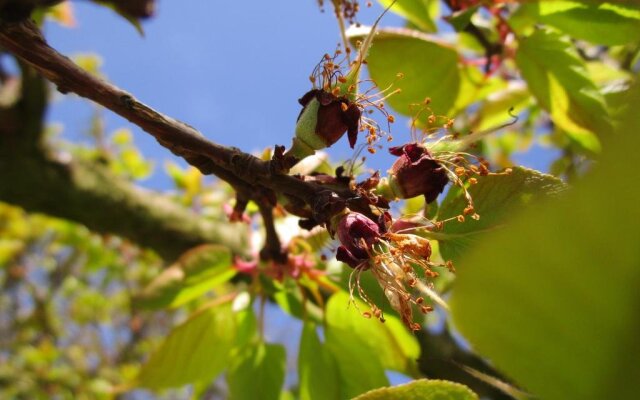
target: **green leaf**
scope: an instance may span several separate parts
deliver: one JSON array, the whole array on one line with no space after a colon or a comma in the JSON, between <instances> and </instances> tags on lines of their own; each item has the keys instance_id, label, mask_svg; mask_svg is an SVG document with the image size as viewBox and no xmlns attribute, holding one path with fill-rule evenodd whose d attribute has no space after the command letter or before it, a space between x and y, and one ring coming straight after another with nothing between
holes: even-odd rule
<instances>
[{"instance_id":1,"label":"green leaf","mask_svg":"<svg viewBox=\"0 0 640 400\"><path fill-rule=\"evenodd\" d=\"M358 396L353 400L392 400L396 399L401 400L478 400L478 396L465 386L454 382L439 380L430 380L422 379L405 384L391 387L376 389Z\"/></svg>"},{"instance_id":2,"label":"green leaf","mask_svg":"<svg viewBox=\"0 0 640 400\"><path fill-rule=\"evenodd\" d=\"M521 167L514 167L510 174L492 175L477 178L478 183L469 187L468 190L473 199L475 210L481 217L478 221L467 216L463 224L455 220L444 223L442 231L433 233L439 242L441 252L444 258L448 260L458 261L460 257L476 245L478 240L482 238L487 232L497 229L502 226L506 219L515 212L537 203L549 197L555 196L565 190L566 186L562 181L553 176L544 174L537 171ZM443 220L461 215L467 203L465 198L458 187L453 187L441 205L438 219Z\"/></svg>"},{"instance_id":3,"label":"green leaf","mask_svg":"<svg viewBox=\"0 0 640 400\"><path fill-rule=\"evenodd\" d=\"M349 295L344 292L338 292L331 297L327 303L326 314L327 330L339 332L339 335L348 335L352 339L367 347L370 353L368 358L379 358L382 368L395 370L410 375L416 375L416 361L420 354L420 347L414 335L410 333L398 319L393 316L385 315L386 322L382 323L375 318L367 319L363 317L357 308L363 311L368 310L368 306L361 302L356 300L354 304L350 304Z\"/></svg>"},{"instance_id":4,"label":"green leaf","mask_svg":"<svg viewBox=\"0 0 640 400\"><path fill-rule=\"evenodd\" d=\"M455 324L477 351L491 359L493 363L539 398L550 400L573 398L580 399L633 399L640 391L640 343L637 336L640 331L640 253L638 245L640 226L640 189L628 174L635 169L635 160L628 156L629 149L640 148L640 122L635 105L640 102L640 91L637 86L633 96L627 98L627 120L592 172L568 194L552 202L532 207L508 228L488 236L460 264L458 277L450 303Z\"/></svg>"},{"instance_id":5,"label":"green leaf","mask_svg":"<svg viewBox=\"0 0 640 400\"><path fill-rule=\"evenodd\" d=\"M531 104L531 96L525 85L518 81L513 81L504 89L493 93L487 97L478 110L479 121L475 129L478 131L483 131L495 128L513 120L513 118L510 114L516 115Z\"/></svg>"},{"instance_id":6,"label":"green leaf","mask_svg":"<svg viewBox=\"0 0 640 400\"><path fill-rule=\"evenodd\" d=\"M135 297L134 304L139 307L155 309L162 308L176 308L202 295L217 286L230 280L236 272L231 265L231 253L227 248L217 245L202 245L183 254L177 262L165 270L159 275Z\"/></svg>"},{"instance_id":7,"label":"green leaf","mask_svg":"<svg viewBox=\"0 0 640 400\"><path fill-rule=\"evenodd\" d=\"M239 347L243 347L256 340L258 336L257 325L257 320L253 311L252 307L248 307L245 309L240 311L236 311L237 330L235 346Z\"/></svg>"},{"instance_id":8,"label":"green leaf","mask_svg":"<svg viewBox=\"0 0 640 400\"><path fill-rule=\"evenodd\" d=\"M627 5L609 2L585 4L584 2L572 1L541 1L522 4L519 13L526 13L529 18L539 23L543 23L554 27L575 38L605 45L620 45L640 41L640 5Z\"/></svg>"},{"instance_id":9,"label":"green leaf","mask_svg":"<svg viewBox=\"0 0 640 400\"><path fill-rule=\"evenodd\" d=\"M437 27L431 16L431 11L433 7L433 4L438 2L431 0L398 0L391 9L391 11L405 18L421 30L427 32L437 32ZM377 0L385 8L391 4L392 0Z\"/></svg>"},{"instance_id":10,"label":"green leaf","mask_svg":"<svg viewBox=\"0 0 640 400\"><path fill-rule=\"evenodd\" d=\"M157 351L153 353L149 360L141 369L137 381L140 386L152 389L159 389L182 386L186 384L212 379L225 369L230 361L230 350L235 340L236 325L234 316L229 305L225 305L206 308L192 315L187 321L173 329Z\"/></svg>"},{"instance_id":11,"label":"green leaf","mask_svg":"<svg viewBox=\"0 0 640 400\"><path fill-rule=\"evenodd\" d=\"M401 89L402 91L389 97L388 102L396 111L406 115L413 116L418 110L411 104L422 104L426 97L432 98L430 106L435 114L444 115L452 108L458 96L458 91L460 84L460 73L458 65L458 54L454 48L428 35L406 29L385 30L381 29L375 38L367 59L368 68L372 78L380 88L392 87ZM357 38L363 36L355 34L351 38ZM403 74L404 78L398 78L399 73Z\"/></svg>"},{"instance_id":12,"label":"green leaf","mask_svg":"<svg viewBox=\"0 0 640 400\"><path fill-rule=\"evenodd\" d=\"M542 108L549 112L554 122L566 131L580 132L587 129L601 137L608 136L612 130L603 97L598 91L596 86L588 76L584 62L572 52L570 43L563 41L558 34L537 29L531 36L521 39L516 56L516 62L530 90Z\"/></svg>"},{"instance_id":13,"label":"green leaf","mask_svg":"<svg viewBox=\"0 0 640 400\"><path fill-rule=\"evenodd\" d=\"M475 5L456 12L450 16L445 19L449 22L457 32L462 32L469 24L473 16L479 8L479 5Z\"/></svg>"},{"instance_id":14,"label":"green leaf","mask_svg":"<svg viewBox=\"0 0 640 400\"><path fill-rule=\"evenodd\" d=\"M281 284L274 282L274 287L275 291L273 295L274 299L281 309L290 315L302 320L309 318L317 322L322 322L322 313L321 309L310 301L305 301L302 296L299 286L293 279L287 279Z\"/></svg>"},{"instance_id":15,"label":"green leaf","mask_svg":"<svg viewBox=\"0 0 640 400\"><path fill-rule=\"evenodd\" d=\"M273 400L278 400L284 382L286 363L286 356L285 349L282 345L266 344L262 342L241 348L234 357L227 375L227 381L229 388L229 400L252 400L256 399Z\"/></svg>"},{"instance_id":16,"label":"green leaf","mask_svg":"<svg viewBox=\"0 0 640 400\"><path fill-rule=\"evenodd\" d=\"M298 367L299 379L299 396L301 400L322 400L341 399L340 393L339 378L337 372L337 367L331 355L320 341L317 334L315 325L311 323L305 323L303 329L300 344Z\"/></svg>"}]
</instances>

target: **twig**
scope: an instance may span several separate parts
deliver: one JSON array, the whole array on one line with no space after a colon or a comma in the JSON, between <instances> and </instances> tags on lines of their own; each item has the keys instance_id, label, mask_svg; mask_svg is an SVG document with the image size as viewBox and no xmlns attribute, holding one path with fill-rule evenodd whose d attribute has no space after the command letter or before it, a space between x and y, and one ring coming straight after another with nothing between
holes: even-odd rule
<instances>
[{"instance_id":1,"label":"twig","mask_svg":"<svg viewBox=\"0 0 640 400\"><path fill-rule=\"evenodd\" d=\"M485 57L486 59L484 69L484 73L489 73L491 66L491 60L494 55L501 54L503 47L501 43L493 43L487 39L485 35L473 22L469 21L468 25L463 30L468 33L474 37L485 50ZM455 5L451 0L445 0L445 4L453 11L459 11L460 7Z\"/></svg>"}]
</instances>

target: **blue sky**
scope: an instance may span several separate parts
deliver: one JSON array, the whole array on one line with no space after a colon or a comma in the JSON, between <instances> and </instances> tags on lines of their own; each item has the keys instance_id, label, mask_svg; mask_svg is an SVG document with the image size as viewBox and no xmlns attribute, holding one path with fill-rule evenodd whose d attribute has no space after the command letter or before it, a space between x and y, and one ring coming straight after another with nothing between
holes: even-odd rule
<instances>
[{"instance_id":1,"label":"blue sky","mask_svg":"<svg viewBox=\"0 0 640 400\"><path fill-rule=\"evenodd\" d=\"M309 74L325 52L333 52L339 40L338 28L330 9L321 14L316 0L262 2L213 2L205 0L177 1L159 1L157 15L142 24L146 35L142 38L130 24L111 11L87 2L73 2L78 25L70 30L53 23L46 24L46 34L51 44L63 54L71 56L81 53L98 53L103 59L102 70L109 80L159 111L188 123L216 142L254 152L280 143L289 146L300 107L296 100L310 89ZM64 124L66 138L81 140L89 125L92 110L82 99L59 98L51 108L48 120ZM135 140L145 155L160 161L175 158L147 135L108 111L105 115L109 132L121 127L130 127L136 132ZM335 145L330 152L334 159L348 159L352 153L345 141ZM169 182L158 169L144 184L156 188L166 188ZM365 9L361 15L362 23L370 23L382 9L377 4L370 9ZM399 18L389 14L384 22L400 24Z\"/></svg>"}]
</instances>

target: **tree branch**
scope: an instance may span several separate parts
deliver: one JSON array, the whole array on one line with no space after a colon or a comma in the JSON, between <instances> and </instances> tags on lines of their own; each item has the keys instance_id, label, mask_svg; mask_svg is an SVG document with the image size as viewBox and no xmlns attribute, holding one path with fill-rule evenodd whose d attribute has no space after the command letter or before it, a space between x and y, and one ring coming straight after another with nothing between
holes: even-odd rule
<instances>
[{"instance_id":1,"label":"tree branch","mask_svg":"<svg viewBox=\"0 0 640 400\"><path fill-rule=\"evenodd\" d=\"M130 94L88 73L60 54L48 45L36 26L31 22L25 21L17 23L0 23L0 44L24 62L32 66L46 78L55 84L62 93L73 92L81 96L92 100L116 113L142 128L175 154L183 157L205 174L225 175L220 172L224 170L250 185L261 185L277 192L300 198L308 204L314 205L318 193L324 189L319 185L274 171L271 163L234 148L225 147L208 140L191 126L159 113L136 99Z\"/></svg>"}]
</instances>

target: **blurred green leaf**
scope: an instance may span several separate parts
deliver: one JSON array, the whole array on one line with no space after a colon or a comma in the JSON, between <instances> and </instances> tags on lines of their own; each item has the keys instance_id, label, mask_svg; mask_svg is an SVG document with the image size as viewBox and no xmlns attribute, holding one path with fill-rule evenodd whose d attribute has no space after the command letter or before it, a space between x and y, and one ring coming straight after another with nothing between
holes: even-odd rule
<instances>
[{"instance_id":1,"label":"blurred green leaf","mask_svg":"<svg viewBox=\"0 0 640 400\"><path fill-rule=\"evenodd\" d=\"M473 199L475 210L480 216L479 221L468 217L461 223L455 220L445 223L443 229L434 235L439 240L440 250L444 259L458 261L460 257L476 245L478 240L491 231L500 228L508 217L519 211L548 197L555 196L566 189L566 185L556 177L533 170L521 167L515 167L510 174L492 175L477 178L478 183L469 187L468 190ZM438 219L443 220L461 215L467 204L466 199L458 187L453 187L441 204Z\"/></svg>"},{"instance_id":2,"label":"blurred green leaf","mask_svg":"<svg viewBox=\"0 0 640 400\"><path fill-rule=\"evenodd\" d=\"M457 98L461 79L458 64L458 54L454 48L428 35L406 29L380 29L367 56L368 69L372 78L380 88L386 88L390 86L401 89L400 93L395 94L388 99L388 103L398 112L411 116L415 115L419 108L411 104L422 105L426 97L433 99L430 106L434 113L440 115L446 115L453 106ZM355 33L351 37L355 39L363 37ZM403 74L403 78L398 78L399 73Z\"/></svg>"},{"instance_id":3,"label":"blurred green leaf","mask_svg":"<svg viewBox=\"0 0 640 400\"><path fill-rule=\"evenodd\" d=\"M229 388L229 400L253 400L257 399L272 400L279 399L285 376L286 362L285 348L281 345L259 343L238 349L238 353L234 355L227 376L227 381Z\"/></svg>"},{"instance_id":4,"label":"blurred green leaf","mask_svg":"<svg viewBox=\"0 0 640 400\"><path fill-rule=\"evenodd\" d=\"M608 136L612 130L603 96L588 76L585 64L571 49L571 45L562 39L558 34L537 29L531 36L521 39L516 56L516 62L531 91L542 108L549 112L554 122L566 131L577 132L588 130L601 137Z\"/></svg>"},{"instance_id":5,"label":"blurred green leaf","mask_svg":"<svg viewBox=\"0 0 640 400\"><path fill-rule=\"evenodd\" d=\"M457 32L463 31L470 23L473 16L479 8L479 5L475 5L466 8L462 10L454 12L451 16L445 18L449 22Z\"/></svg>"},{"instance_id":6,"label":"blurred green leaf","mask_svg":"<svg viewBox=\"0 0 640 400\"><path fill-rule=\"evenodd\" d=\"M440 380L431 380L421 379L405 384L396 386L377 389L368 392L356 397L354 400L436 400L478 400L478 396L465 386L457 383Z\"/></svg>"},{"instance_id":7,"label":"blurred green leaf","mask_svg":"<svg viewBox=\"0 0 640 400\"><path fill-rule=\"evenodd\" d=\"M640 123L635 106L640 100L640 90L636 90L632 97L627 97L627 120L593 172L564 197L533 206L508 228L490 235L461 261L451 305L455 324L475 348L535 395L545 399L633 399L640 390L640 346L638 340L640 329L640 248L637 241L640 228L640 188L630 183L629 171L634 169L634 160L627 156L629 149L640 148Z\"/></svg>"},{"instance_id":8,"label":"blurred green leaf","mask_svg":"<svg viewBox=\"0 0 640 400\"><path fill-rule=\"evenodd\" d=\"M483 73L475 66L470 66L466 65L460 67L460 84L457 98L449 116L454 117L459 113L463 111L468 107L474 103L484 99L494 93L507 87L504 80L491 76L487 76Z\"/></svg>"},{"instance_id":9,"label":"blurred green leaf","mask_svg":"<svg viewBox=\"0 0 640 400\"><path fill-rule=\"evenodd\" d=\"M273 295L274 299L281 309L290 315L302 320L309 318L316 322L322 322L322 312L320 308L310 301L303 299L300 289L295 280L287 279L281 284L274 282L274 287L275 291Z\"/></svg>"},{"instance_id":10,"label":"blurred green leaf","mask_svg":"<svg viewBox=\"0 0 640 400\"><path fill-rule=\"evenodd\" d=\"M360 301L350 304L349 295L344 292L338 292L329 299L326 310L327 331L341 332L336 337L344 335L356 340L367 347L370 353L369 357L379 359L382 367L386 369L390 369L410 375L416 375L416 361L420 354L420 347L414 335L410 333L398 319L393 316L385 315L386 322L382 323L375 318L368 319L361 316L361 311L368 311L369 307Z\"/></svg>"},{"instance_id":11,"label":"blurred green leaf","mask_svg":"<svg viewBox=\"0 0 640 400\"><path fill-rule=\"evenodd\" d=\"M137 382L140 386L152 389L159 389L182 386L186 384L212 379L224 370L231 360L231 348L235 341L236 325L234 316L229 304L218 306L210 306L192 315L187 321L173 329L157 351L151 355L150 359L142 368L138 377Z\"/></svg>"},{"instance_id":12,"label":"blurred green leaf","mask_svg":"<svg viewBox=\"0 0 640 400\"><path fill-rule=\"evenodd\" d=\"M247 308L236 313L237 326L236 343L236 347L243 347L254 341L258 337L257 320L251 307L247 307Z\"/></svg>"},{"instance_id":13,"label":"blurred green leaf","mask_svg":"<svg viewBox=\"0 0 640 400\"><path fill-rule=\"evenodd\" d=\"M391 9L391 11L405 18L418 28L426 32L437 32L437 27L432 17L431 13L435 3L439 3L437 1L429 0L398 0ZM392 0L377 0L385 8L390 5Z\"/></svg>"},{"instance_id":14,"label":"blurred green leaf","mask_svg":"<svg viewBox=\"0 0 640 400\"><path fill-rule=\"evenodd\" d=\"M177 262L162 272L134 298L134 304L139 307L155 309L162 308L176 308L202 295L217 286L230 280L236 273L231 261L231 253L227 248L217 245L202 245L183 254Z\"/></svg>"},{"instance_id":15,"label":"blurred green leaf","mask_svg":"<svg viewBox=\"0 0 640 400\"><path fill-rule=\"evenodd\" d=\"M597 136L593 133L589 131L570 131L565 133L569 138L574 145L583 153L594 155L600 153L601 149L601 145L600 141Z\"/></svg>"},{"instance_id":16,"label":"blurred green leaf","mask_svg":"<svg viewBox=\"0 0 640 400\"><path fill-rule=\"evenodd\" d=\"M531 95L526 86L516 81L511 81L507 87L502 90L495 91L486 98L482 103L477 113L478 122L475 128L478 131L483 131L495 128L514 120L510 114L516 115L528 106L531 102Z\"/></svg>"},{"instance_id":17,"label":"blurred green leaf","mask_svg":"<svg viewBox=\"0 0 640 400\"><path fill-rule=\"evenodd\" d=\"M341 398L340 393L339 378L337 372L337 367L331 355L320 341L314 323L305 323L303 328L300 345L298 365L299 383L299 395L301 400L336 400Z\"/></svg>"},{"instance_id":18,"label":"blurred green leaf","mask_svg":"<svg viewBox=\"0 0 640 400\"><path fill-rule=\"evenodd\" d=\"M588 3L576 1L540 1L538 2L528 2L521 5L520 13L525 13L530 20L552 26L575 38L605 45L618 45L640 41L640 5L628 3L626 4L610 2L594 2Z\"/></svg>"}]
</instances>

